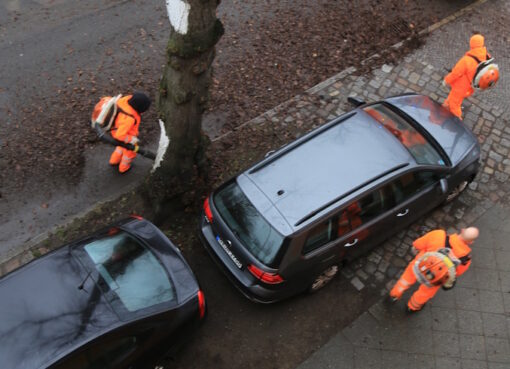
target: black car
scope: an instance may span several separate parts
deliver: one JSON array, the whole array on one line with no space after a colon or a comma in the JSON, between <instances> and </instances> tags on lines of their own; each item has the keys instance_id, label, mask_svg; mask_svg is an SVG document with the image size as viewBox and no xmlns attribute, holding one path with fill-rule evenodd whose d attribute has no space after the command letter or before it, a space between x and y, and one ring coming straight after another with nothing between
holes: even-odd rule
<instances>
[{"instance_id":1,"label":"black car","mask_svg":"<svg viewBox=\"0 0 510 369\"><path fill-rule=\"evenodd\" d=\"M193 274L180 252L156 226L140 217L132 217L111 226L88 237L60 248L14 271L0 279L0 360L2 368L16 369L55 368L83 369L98 368L137 368L154 367L154 361L181 344L185 337L199 325L206 311L205 299Z\"/></svg>"},{"instance_id":2,"label":"black car","mask_svg":"<svg viewBox=\"0 0 510 369\"><path fill-rule=\"evenodd\" d=\"M260 302L274 302L306 290L313 291L320 289L337 273L343 261L364 254L385 239L437 206L458 196L474 178L479 168L480 148L476 138L464 124L446 109L426 96L408 94L369 104L353 99L356 109L335 119L286 146L219 187L205 200L201 226L201 237L206 248L230 279L247 297Z\"/></svg>"}]
</instances>

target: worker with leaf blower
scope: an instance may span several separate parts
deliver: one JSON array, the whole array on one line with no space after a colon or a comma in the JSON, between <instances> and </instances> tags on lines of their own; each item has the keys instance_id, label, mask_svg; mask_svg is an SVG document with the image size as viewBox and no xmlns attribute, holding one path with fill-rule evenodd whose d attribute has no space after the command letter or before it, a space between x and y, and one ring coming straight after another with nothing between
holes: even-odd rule
<instances>
[{"instance_id":1,"label":"worker with leaf blower","mask_svg":"<svg viewBox=\"0 0 510 369\"><path fill-rule=\"evenodd\" d=\"M440 229L429 232L413 242L413 247L419 252L409 264L390 292L390 297L395 301L400 299L405 291L419 281L420 286L409 299L407 306L409 312L420 311L423 307L437 292L441 287L446 290L453 288L457 277L463 274L469 267L471 263L471 250L470 246L479 235L479 230L475 227L469 227L461 230L460 234L447 235L445 231Z\"/></svg>"},{"instance_id":2,"label":"worker with leaf blower","mask_svg":"<svg viewBox=\"0 0 510 369\"><path fill-rule=\"evenodd\" d=\"M113 97L108 96L102 98L95 106L92 116L92 126L97 129L101 126L101 132L110 131L112 136L119 144L115 149L110 158L109 163L114 166L118 165L118 169L120 173L126 173L131 167L132 161L136 157L139 150L138 142L139 128L141 120L141 114L149 109L151 103L150 98L145 94L141 92L135 92L131 95L124 96L120 95ZM120 146L121 143L125 145Z\"/></svg>"},{"instance_id":3,"label":"worker with leaf blower","mask_svg":"<svg viewBox=\"0 0 510 369\"><path fill-rule=\"evenodd\" d=\"M450 73L446 75L443 81L443 86L450 86L451 90L446 100L444 101L443 106L450 110L450 112L462 120L462 113L461 106L464 99L472 95L476 89L481 90L485 90L494 86L497 82L499 78L499 69L494 60L488 53L484 44L484 37L479 34L475 34L470 39L470 49L456 64Z\"/></svg>"}]
</instances>

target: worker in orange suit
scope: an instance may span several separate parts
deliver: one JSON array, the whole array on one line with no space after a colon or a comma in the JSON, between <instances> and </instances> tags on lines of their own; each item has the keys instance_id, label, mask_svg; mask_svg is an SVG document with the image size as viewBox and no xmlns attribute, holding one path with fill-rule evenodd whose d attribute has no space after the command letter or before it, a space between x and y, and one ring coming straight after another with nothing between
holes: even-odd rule
<instances>
[{"instance_id":1,"label":"worker in orange suit","mask_svg":"<svg viewBox=\"0 0 510 369\"><path fill-rule=\"evenodd\" d=\"M117 103L118 113L111 131L112 137L119 141L137 146L138 143L139 127L141 120L141 114L149 108L151 103L150 98L142 92L137 92L120 98ZM131 168L131 164L137 153L134 151L126 149L120 146L117 146L111 156L109 161L110 165L119 165L118 169L120 173L125 173Z\"/></svg>"},{"instance_id":2,"label":"worker in orange suit","mask_svg":"<svg viewBox=\"0 0 510 369\"><path fill-rule=\"evenodd\" d=\"M484 37L479 34L475 34L470 39L470 49L457 63L450 73L444 78L443 85L449 85L451 90L443 105L450 110L450 112L462 120L462 113L461 106L464 99L472 95L474 91L472 84L479 62L484 61L490 58L484 45Z\"/></svg>"},{"instance_id":3,"label":"worker in orange suit","mask_svg":"<svg viewBox=\"0 0 510 369\"><path fill-rule=\"evenodd\" d=\"M395 301L401 298L404 292L417 282L416 267L417 261L423 260L423 256L427 253L438 251L443 253L448 256L455 266L454 272L456 277L462 275L469 267L471 263L471 250L470 246L479 235L479 230L475 227L469 227L461 230L460 234L453 234L448 236L444 230L435 230L427 233L413 242L413 247L419 252L412 261L411 261L400 278L396 283L390 292L390 297ZM429 286L420 283L420 287L413 294L409 300L407 306L408 311L413 312L419 311L437 292L439 288L450 289L454 285L445 286L441 284Z\"/></svg>"}]
</instances>

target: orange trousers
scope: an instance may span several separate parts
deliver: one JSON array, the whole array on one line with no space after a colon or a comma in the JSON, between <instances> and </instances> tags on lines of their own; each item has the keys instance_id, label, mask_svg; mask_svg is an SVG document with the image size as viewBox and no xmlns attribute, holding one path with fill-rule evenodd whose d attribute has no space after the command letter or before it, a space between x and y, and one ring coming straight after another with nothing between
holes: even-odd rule
<instances>
[{"instance_id":1,"label":"orange trousers","mask_svg":"<svg viewBox=\"0 0 510 369\"><path fill-rule=\"evenodd\" d=\"M130 169L132 160L137 156L136 152L126 149L118 145L115 150L112 154L109 161L110 165L119 165L119 172L123 173Z\"/></svg>"},{"instance_id":2,"label":"orange trousers","mask_svg":"<svg viewBox=\"0 0 510 369\"><path fill-rule=\"evenodd\" d=\"M454 88L452 88L446 100L444 101L443 106L449 109L451 113L458 117L460 119L462 119L462 113L461 106L464 98L470 96L466 91L461 90Z\"/></svg>"},{"instance_id":3,"label":"orange trousers","mask_svg":"<svg viewBox=\"0 0 510 369\"><path fill-rule=\"evenodd\" d=\"M395 299L400 299L405 291L417 282L416 277L413 271L413 267L416 259L413 259L408 265L400 278L396 283L390 292L390 296ZM416 311L420 310L425 304L428 301L436 294L440 287L438 286L429 287L423 284L421 284L419 288L413 294L410 298L407 305L410 310Z\"/></svg>"}]
</instances>

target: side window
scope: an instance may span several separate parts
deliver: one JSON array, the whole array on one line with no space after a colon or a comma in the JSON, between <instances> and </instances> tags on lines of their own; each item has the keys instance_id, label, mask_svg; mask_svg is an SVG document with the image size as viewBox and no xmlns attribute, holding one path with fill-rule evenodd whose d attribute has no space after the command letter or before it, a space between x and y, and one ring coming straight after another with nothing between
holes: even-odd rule
<instances>
[{"instance_id":1,"label":"side window","mask_svg":"<svg viewBox=\"0 0 510 369\"><path fill-rule=\"evenodd\" d=\"M353 226L352 221L352 217L350 213L349 208L353 205L351 204L344 210L339 214L337 225L338 223L337 233L338 237L341 237L352 230Z\"/></svg>"},{"instance_id":2,"label":"side window","mask_svg":"<svg viewBox=\"0 0 510 369\"><path fill-rule=\"evenodd\" d=\"M354 202L348 205L344 211L340 214L338 222L338 237L342 236L350 231L355 229L359 227L363 223L360 215L361 211L360 203L358 201L354 201Z\"/></svg>"},{"instance_id":3,"label":"side window","mask_svg":"<svg viewBox=\"0 0 510 369\"><path fill-rule=\"evenodd\" d=\"M314 250L336 238L336 235L333 228L334 222L333 217L309 231L305 244L303 248L303 254L305 254L313 250Z\"/></svg>"},{"instance_id":4,"label":"side window","mask_svg":"<svg viewBox=\"0 0 510 369\"><path fill-rule=\"evenodd\" d=\"M359 226L370 221L393 207L394 201L393 195L388 186L384 186L373 191L361 199L357 202L360 210L357 214Z\"/></svg>"},{"instance_id":5,"label":"side window","mask_svg":"<svg viewBox=\"0 0 510 369\"><path fill-rule=\"evenodd\" d=\"M391 183L391 187L395 197L397 204L402 202L406 200L424 189L432 184L438 180L436 176L433 172L428 171L424 172L415 172L407 173Z\"/></svg>"},{"instance_id":6,"label":"side window","mask_svg":"<svg viewBox=\"0 0 510 369\"><path fill-rule=\"evenodd\" d=\"M56 366L59 369L104 369L115 368L123 362L136 348L137 341L136 337L123 337L116 340L105 342L97 343L73 355Z\"/></svg>"}]
</instances>

